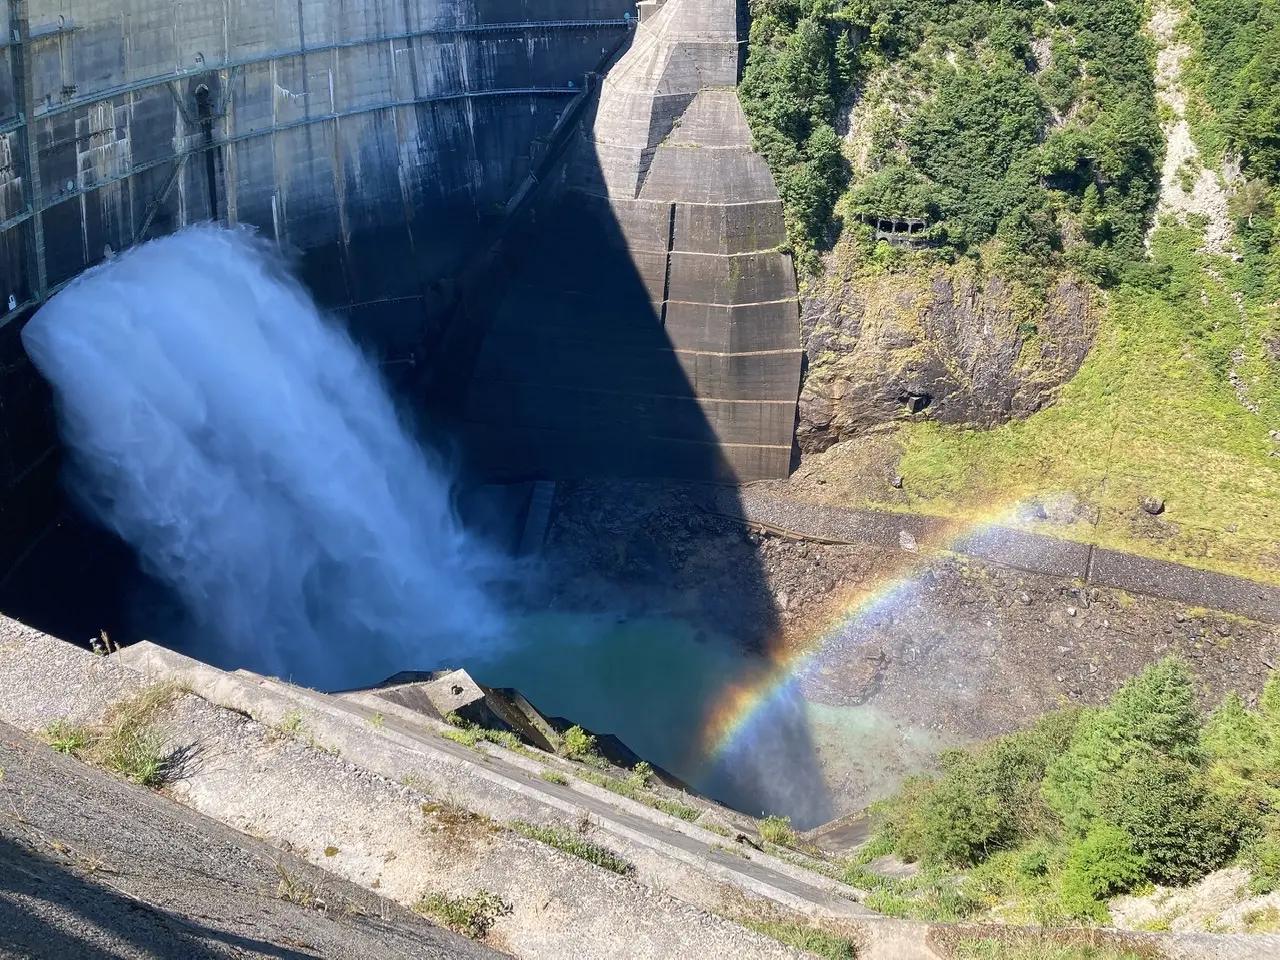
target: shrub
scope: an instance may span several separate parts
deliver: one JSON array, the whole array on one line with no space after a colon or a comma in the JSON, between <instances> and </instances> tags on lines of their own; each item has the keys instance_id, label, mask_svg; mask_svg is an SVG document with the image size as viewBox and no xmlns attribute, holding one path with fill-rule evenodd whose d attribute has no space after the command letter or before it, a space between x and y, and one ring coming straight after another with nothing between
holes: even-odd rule
<instances>
[{"instance_id":1,"label":"shrub","mask_svg":"<svg viewBox=\"0 0 1280 960\"><path fill-rule=\"evenodd\" d=\"M1136 751L1156 751L1188 763L1199 758L1200 721L1196 706L1194 686L1184 663L1172 657L1152 665L1120 689L1109 709L1085 712L1081 717L1068 750L1048 765L1044 782L1044 797L1071 831L1083 836L1097 815L1096 790L1100 778L1117 770Z\"/></svg>"},{"instance_id":2,"label":"shrub","mask_svg":"<svg viewBox=\"0 0 1280 960\"><path fill-rule=\"evenodd\" d=\"M443 893L433 893L421 899L414 907L416 911L432 918L454 931L478 940L487 936L497 918L511 913L512 907L498 896L486 890L480 890L470 896L458 897Z\"/></svg>"},{"instance_id":3,"label":"shrub","mask_svg":"<svg viewBox=\"0 0 1280 960\"><path fill-rule=\"evenodd\" d=\"M1280 835L1272 834L1261 838L1250 845L1243 859L1251 874L1251 888L1254 893L1260 895L1274 892L1280 889Z\"/></svg>"},{"instance_id":4,"label":"shrub","mask_svg":"<svg viewBox=\"0 0 1280 960\"><path fill-rule=\"evenodd\" d=\"M939 759L944 771L943 778L912 778L889 814L887 828L897 837L897 851L907 859L962 865L976 864L995 850L1009 847L1055 827L1057 822L1043 800L1040 785L1049 764L1064 750L1079 722L1079 711L1061 711L1042 718L1032 729L1004 737L975 749L944 752Z\"/></svg>"},{"instance_id":5,"label":"shrub","mask_svg":"<svg viewBox=\"0 0 1280 960\"><path fill-rule=\"evenodd\" d=\"M759 821L758 826L760 836L766 841L782 846L795 846L799 840L799 836L796 830L791 827L791 821L789 817L769 816Z\"/></svg>"},{"instance_id":6,"label":"shrub","mask_svg":"<svg viewBox=\"0 0 1280 960\"><path fill-rule=\"evenodd\" d=\"M641 761L635 765L628 777L628 782L638 788L647 788L654 773L652 765L645 761Z\"/></svg>"},{"instance_id":7,"label":"shrub","mask_svg":"<svg viewBox=\"0 0 1280 960\"><path fill-rule=\"evenodd\" d=\"M1104 901L1116 894L1127 891L1145 878L1146 860L1134 851L1130 837L1122 830L1107 823L1099 823L1092 828L1086 837L1075 842L1069 849L1061 879L1061 895L1065 908L1074 916L1104 922L1110 920Z\"/></svg>"},{"instance_id":8,"label":"shrub","mask_svg":"<svg viewBox=\"0 0 1280 960\"><path fill-rule=\"evenodd\" d=\"M602 766L606 764L596 751L596 738L584 731L582 727L575 725L566 730L562 736L561 749L564 757L597 766Z\"/></svg>"},{"instance_id":9,"label":"shrub","mask_svg":"<svg viewBox=\"0 0 1280 960\"><path fill-rule=\"evenodd\" d=\"M1234 852L1241 825L1222 800L1210 793L1202 775L1188 763L1158 754L1142 752L1099 782L1097 792L1098 817L1123 830L1131 840L1134 851L1144 859L1148 878L1162 883L1182 884L1194 881L1225 863Z\"/></svg>"}]
</instances>

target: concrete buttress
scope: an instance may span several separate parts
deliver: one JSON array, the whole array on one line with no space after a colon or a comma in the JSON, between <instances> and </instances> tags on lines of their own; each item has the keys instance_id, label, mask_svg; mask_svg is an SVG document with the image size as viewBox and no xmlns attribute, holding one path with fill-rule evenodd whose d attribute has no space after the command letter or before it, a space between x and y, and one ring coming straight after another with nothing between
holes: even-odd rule
<instances>
[{"instance_id":1,"label":"concrete buttress","mask_svg":"<svg viewBox=\"0 0 1280 960\"><path fill-rule=\"evenodd\" d=\"M796 277L786 241L782 204L768 165L756 151L736 91L745 49L741 5L735 0L668 0L644 4L633 44L606 76L593 120L566 164L555 203L545 205L510 294L498 311L472 382L467 412L494 448L527 473L567 476L595 473L743 481L787 476L801 368Z\"/></svg>"}]
</instances>

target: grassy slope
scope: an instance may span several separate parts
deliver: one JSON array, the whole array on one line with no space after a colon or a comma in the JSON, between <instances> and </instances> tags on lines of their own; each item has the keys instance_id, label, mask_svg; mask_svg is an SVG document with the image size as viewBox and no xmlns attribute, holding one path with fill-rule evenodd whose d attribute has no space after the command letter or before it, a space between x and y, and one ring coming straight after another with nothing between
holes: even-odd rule
<instances>
[{"instance_id":1,"label":"grassy slope","mask_svg":"<svg viewBox=\"0 0 1280 960\"><path fill-rule=\"evenodd\" d=\"M1166 271L1170 281L1159 288L1122 283L1112 290L1095 346L1083 368L1053 406L1027 420L987 431L958 430L926 420L905 423L891 436L861 437L808 460L793 486L797 496L828 502L917 511L977 522L1027 499L1070 495L1092 506L1097 523L1036 524L1046 533L1280 584L1280 455L1280 444L1269 439L1267 430L1280 428L1280 365L1264 356L1263 335L1280 336L1276 302L1256 295L1237 306L1232 293L1246 289L1245 267L1228 259L1197 254L1198 233L1168 225L1155 232L1152 254L1153 266ZM1167 500L1167 512L1156 521L1140 511L1139 499L1152 494ZM1250 413L1237 396L1227 374L1234 367L1260 412ZM883 482L886 466L907 478L906 491L894 491Z\"/></svg>"},{"instance_id":2,"label":"grassy slope","mask_svg":"<svg viewBox=\"0 0 1280 960\"><path fill-rule=\"evenodd\" d=\"M1189 289L1181 298L1124 285L1115 291L1092 354L1056 405L1033 417L989 431L957 430L926 422L908 425L901 433L901 473L910 479L913 509L959 517L985 515L996 504L1063 492L1073 494L1100 509L1099 524L1058 527L1055 534L1280 583L1280 459L1267 454L1280 448L1268 438L1268 425L1280 425L1280 382L1273 365L1262 359L1261 333L1273 319L1263 307L1245 303L1243 320L1229 290L1236 266L1221 260L1211 265L1189 249L1195 242L1189 231L1165 228L1157 238L1156 260L1175 263L1175 278ZM1262 412L1253 415L1242 406L1219 363L1224 348L1243 349L1247 360L1239 368ZM1151 536L1151 522L1135 516L1140 496L1161 495L1168 503L1162 540ZM872 495L870 505L895 506Z\"/></svg>"}]
</instances>

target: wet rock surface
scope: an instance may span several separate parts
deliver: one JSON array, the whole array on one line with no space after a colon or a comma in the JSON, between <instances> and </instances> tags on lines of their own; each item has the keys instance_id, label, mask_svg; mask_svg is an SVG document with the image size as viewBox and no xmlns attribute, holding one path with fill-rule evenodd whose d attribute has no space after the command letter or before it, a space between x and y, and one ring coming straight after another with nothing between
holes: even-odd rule
<instances>
[{"instance_id":1,"label":"wet rock surface","mask_svg":"<svg viewBox=\"0 0 1280 960\"><path fill-rule=\"evenodd\" d=\"M836 269L804 297L802 332L808 366L799 404L798 444L805 453L823 450L837 442L903 418L929 416L946 423L988 426L1029 415L1055 400L1058 389L1078 371L1097 331L1091 290L1065 277L1049 290L1044 304L1029 310L1016 308L1017 294L1006 282L994 276L982 280L959 268L936 267L932 272L916 271L869 277Z\"/></svg>"},{"instance_id":2,"label":"wet rock surface","mask_svg":"<svg viewBox=\"0 0 1280 960\"><path fill-rule=\"evenodd\" d=\"M1270 670L1280 664L1280 627L1050 576L1026 573L948 554L925 555L896 546L845 545L798 541L752 531L744 525L705 513L716 491L675 485L588 483L562 486L547 549L555 573L545 599L563 607L680 616L706 629L735 636L746 648L818 651L810 668L799 677L803 696L812 704L836 708L868 706L906 738L921 735L938 745L979 740L1023 727L1038 715L1062 705L1102 703L1145 666L1173 653L1187 659L1208 705L1232 689L1254 703ZM917 745L886 754L882 771L868 770L842 785L837 807L846 811L892 787L911 766L906 757L920 752Z\"/></svg>"}]
</instances>

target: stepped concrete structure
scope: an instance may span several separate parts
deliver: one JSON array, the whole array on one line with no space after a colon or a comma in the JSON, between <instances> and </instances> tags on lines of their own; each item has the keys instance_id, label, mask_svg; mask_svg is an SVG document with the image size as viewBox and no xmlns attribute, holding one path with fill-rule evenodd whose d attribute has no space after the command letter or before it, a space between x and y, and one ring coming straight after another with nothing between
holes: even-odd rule
<instances>
[{"instance_id":1,"label":"stepped concrete structure","mask_svg":"<svg viewBox=\"0 0 1280 960\"><path fill-rule=\"evenodd\" d=\"M801 360L796 283L778 192L766 162L755 151L736 91L745 46L741 4L734 0L669 0L641 4L641 22L630 50L607 74L593 122L560 175L559 192L538 211L539 220L526 239L525 261L516 272L485 341L468 393L467 414L485 439L476 446L493 451L513 470L564 476L598 473L746 480L785 476L789 470Z\"/></svg>"},{"instance_id":2,"label":"stepped concrete structure","mask_svg":"<svg viewBox=\"0 0 1280 960\"><path fill-rule=\"evenodd\" d=\"M638 788L623 769L588 765L527 746L458 740L427 697L405 695L421 681L407 674L385 688L329 695L245 671L225 672L145 642L102 657L0 617L0 797L18 816L0 831L0 850L11 851L26 872L0 883L0 916L16 918L0 927L0 952L16 941L23 956L87 955L97 946L119 956L155 956L168 943L191 944L190 956L222 956L219 944L235 944L247 955L281 956L278 946L303 938L317 948L306 955L484 956L438 931L420 930L402 910L432 893L461 897L484 890L500 899L488 945L529 960L573 957L667 960L704 957L797 958L805 955L748 928L763 922L816 927L851 940L864 960L938 960L951 954L935 944L1007 928L933 926L877 916L861 904L866 893L839 880L842 864L815 847L779 848L763 842L752 819L658 782ZM134 732L157 739L164 762L163 797L56 755L12 729L37 734L56 722L93 726L140 693L157 705ZM1095 943L1181 960L1261 960L1280 951L1278 936L1094 932ZM620 873L585 862L546 840L548 829L609 851ZM199 876L199 898L183 895L187 876ZM53 885L30 890L33 876Z\"/></svg>"}]
</instances>

